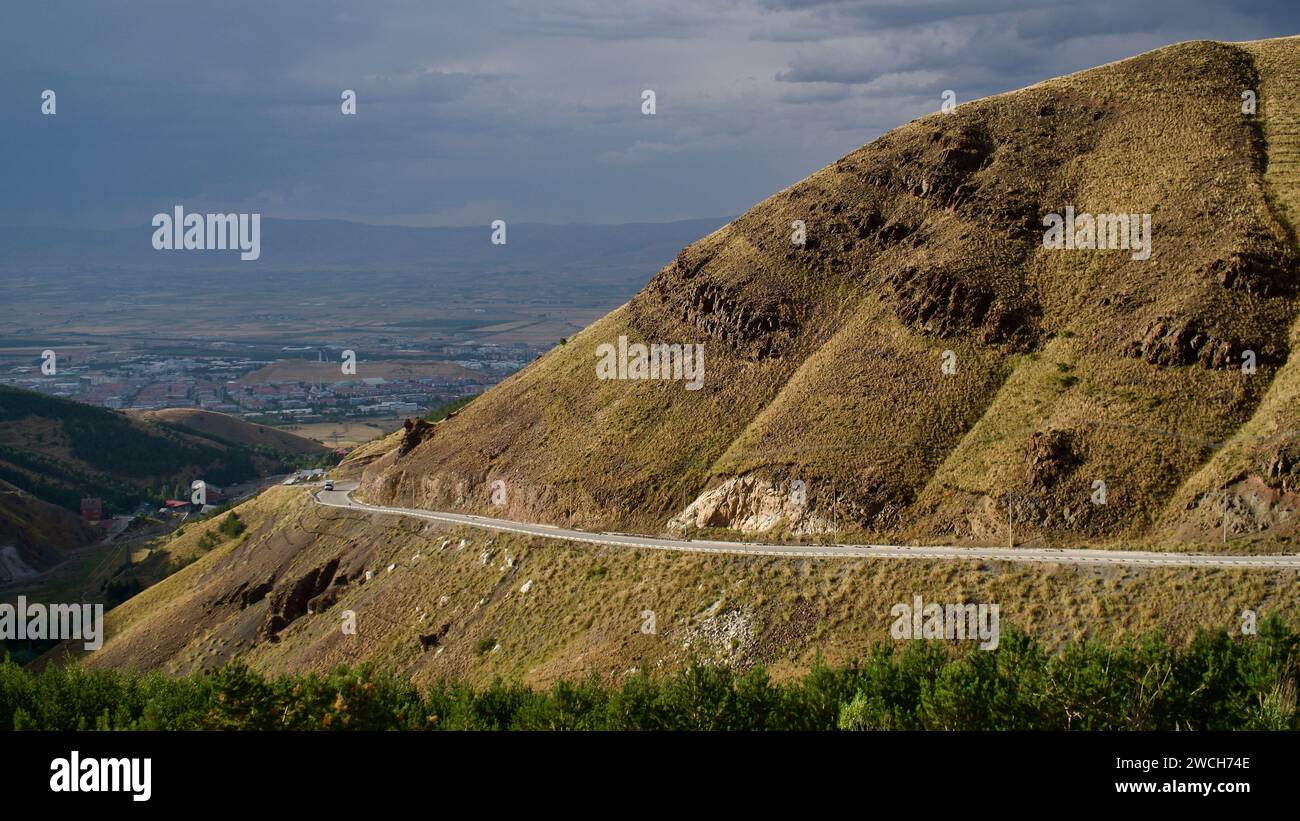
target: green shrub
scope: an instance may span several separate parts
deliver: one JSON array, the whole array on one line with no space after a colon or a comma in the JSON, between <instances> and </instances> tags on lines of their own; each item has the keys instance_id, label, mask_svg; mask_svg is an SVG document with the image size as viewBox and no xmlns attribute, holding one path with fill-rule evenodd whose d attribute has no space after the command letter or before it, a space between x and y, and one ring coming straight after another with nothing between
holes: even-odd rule
<instances>
[{"instance_id":1,"label":"green shrub","mask_svg":"<svg viewBox=\"0 0 1300 821\"><path fill-rule=\"evenodd\" d=\"M954 656L941 642L910 642L903 648L880 644L861 662L833 668L818 661L802 678L777 684L759 667L740 674L728 668L694 663L661 678L637 670L614 683L593 673L580 682L562 681L543 691L497 680L483 689L444 681L421 693L407 679L363 665L330 672L267 678L240 663L184 678L49 665L34 674L7 658L0 665L0 729L302 730L377 729L806 730L1028 729L1155 730L1300 730L1296 707L1300 665L1300 636L1275 619L1262 624L1256 637L1201 632L1185 647L1176 646L1159 633L1116 644L1072 643L1053 655L1025 635L1007 631L995 652L970 648ZM486 654L497 642L485 637L475 647Z\"/></svg>"},{"instance_id":2,"label":"green shrub","mask_svg":"<svg viewBox=\"0 0 1300 821\"><path fill-rule=\"evenodd\" d=\"M222 521L218 527L218 531L227 537L236 537L242 534L247 528L236 512L231 511Z\"/></svg>"}]
</instances>

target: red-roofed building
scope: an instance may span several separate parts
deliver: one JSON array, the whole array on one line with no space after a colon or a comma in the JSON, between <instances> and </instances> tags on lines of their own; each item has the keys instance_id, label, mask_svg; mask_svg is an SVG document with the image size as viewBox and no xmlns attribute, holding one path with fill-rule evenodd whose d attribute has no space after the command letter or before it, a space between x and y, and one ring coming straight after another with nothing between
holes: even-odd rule
<instances>
[{"instance_id":1,"label":"red-roofed building","mask_svg":"<svg viewBox=\"0 0 1300 821\"><path fill-rule=\"evenodd\" d=\"M102 510L102 500L94 497L86 497L81 499L80 506L81 515L87 522L96 523L103 519Z\"/></svg>"}]
</instances>

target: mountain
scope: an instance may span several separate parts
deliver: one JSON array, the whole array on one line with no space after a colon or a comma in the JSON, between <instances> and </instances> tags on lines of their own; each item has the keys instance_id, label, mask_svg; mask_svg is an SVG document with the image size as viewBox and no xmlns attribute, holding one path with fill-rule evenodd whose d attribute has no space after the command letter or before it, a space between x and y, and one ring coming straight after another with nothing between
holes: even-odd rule
<instances>
[{"instance_id":1,"label":"mountain","mask_svg":"<svg viewBox=\"0 0 1300 821\"><path fill-rule=\"evenodd\" d=\"M250 448L262 448L286 454L308 456L320 456L331 451L328 447L314 440L275 428L246 422L236 417L221 413L190 408L171 408L151 411L131 412L127 415L138 415L148 420L160 422L171 427L189 430L217 441Z\"/></svg>"},{"instance_id":2,"label":"mountain","mask_svg":"<svg viewBox=\"0 0 1300 821\"><path fill-rule=\"evenodd\" d=\"M1217 503L1229 499L1231 540L1219 552L1285 548L1294 463L1287 454L1300 386L1293 362L1297 130L1294 95L1300 38L1244 43L1189 42L911 122L781 193L686 249L634 299L450 417L375 441L355 452L334 474L362 478L361 498L437 509L457 506L537 521L653 531L676 526L806 537L833 527L842 541L868 534L1004 543L1008 498L1018 541L1194 547L1218 533ZM422 685L447 678L487 684L498 677L542 686L563 678L674 670L697 658L744 669L760 662L776 679L861 657L890 636L893 606L923 592L928 602L999 602L1003 621L1053 646L1083 638L1113 640L1157 627L1184 641L1199 627L1238 627L1242 611L1300 618L1300 579L1285 571L873 559L685 553L569 543L426 520L315 506L307 488L273 487L236 509L246 530L108 613L108 643L84 660L89 666L191 672L239 659L266 673L321 671L371 660ZM1042 217L1070 205L1079 212L1153 214L1150 265L1125 253L1044 250ZM596 379L597 346L628 340L706 345L703 385ZM1259 116L1241 117L1241 90L1258 91ZM1239 356L1247 347L1258 355L1255 373L1242 373ZM789 243L793 220L808 226L803 248ZM1106 503L1093 505L1094 479L1106 481Z\"/></svg>"},{"instance_id":3,"label":"mountain","mask_svg":"<svg viewBox=\"0 0 1300 821\"><path fill-rule=\"evenodd\" d=\"M103 535L68 509L42 501L6 482L0 480L0 584L29 577L58 563L73 549L87 545Z\"/></svg>"},{"instance_id":4,"label":"mountain","mask_svg":"<svg viewBox=\"0 0 1300 821\"><path fill-rule=\"evenodd\" d=\"M190 480L202 478L220 486L289 470L292 466L328 452L324 446L287 433L273 432L231 417L197 412L151 416L130 414L0 385L0 479L47 502L77 511L81 497L102 497L106 513L124 513L142 501L154 501L188 491Z\"/></svg>"},{"instance_id":5,"label":"mountain","mask_svg":"<svg viewBox=\"0 0 1300 821\"><path fill-rule=\"evenodd\" d=\"M1229 533L1289 534L1300 472L1300 362L1295 359L1300 108L1290 92L1300 75L1300 39L1247 43L1189 42L923 117L848 155L686 248L632 299L444 424L414 431L403 446L368 466L359 496L378 503L486 510L496 481L510 489L504 515L532 521L655 531L680 527L769 530L891 540L1006 542L1008 513L1019 539L1062 544L1216 537L1226 498ZM598 363L626 337L626 344L703 345L706 372L699 391L673 380L599 379ZM1104 242L1134 241L1118 250L1048 249L1049 229L1077 214L1097 215ZM1258 95L1258 113L1242 114L1246 90ZM1145 217L1150 217L1149 254L1141 249ZM1109 215L1133 216L1128 234ZM803 245L792 242L800 220L807 229Z\"/></svg>"}]
</instances>

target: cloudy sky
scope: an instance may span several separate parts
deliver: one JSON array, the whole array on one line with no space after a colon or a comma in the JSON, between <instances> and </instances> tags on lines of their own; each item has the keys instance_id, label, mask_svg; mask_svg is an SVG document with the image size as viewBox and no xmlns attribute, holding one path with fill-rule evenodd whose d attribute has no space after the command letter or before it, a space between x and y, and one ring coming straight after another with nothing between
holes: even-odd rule
<instances>
[{"instance_id":1,"label":"cloudy sky","mask_svg":"<svg viewBox=\"0 0 1300 821\"><path fill-rule=\"evenodd\" d=\"M1243 40L1300 33L1300 3L1187 0L990 0L636 0L473 0L469 2L324 2L317 0L59 2L5 3L0 21L0 225L138 226L178 202L193 210L252 211L284 218L334 218L407 225L479 225L495 219L556 223L657 221L734 214L903 122L937 109L944 88L966 101L1187 39ZM339 96L345 88L358 93L358 116L342 116ZM44 89L57 92L57 114L40 114ZM642 90L657 93L656 115L641 114Z\"/></svg>"}]
</instances>

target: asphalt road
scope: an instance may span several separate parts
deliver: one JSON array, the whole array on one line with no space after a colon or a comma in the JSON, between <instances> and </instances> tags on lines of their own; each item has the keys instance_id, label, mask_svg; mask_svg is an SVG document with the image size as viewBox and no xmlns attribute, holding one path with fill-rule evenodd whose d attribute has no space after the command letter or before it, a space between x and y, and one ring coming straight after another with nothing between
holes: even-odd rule
<instances>
[{"instance_id":1,"label":"asphalt road","mask_svg":"<svg viewBox=\"0 0 1300 821\"><path fill-rule=\"evenodd\" d=\"M467 514L373 505L351 499L356 482L339 482L333 491L320 490L312 495L318 503L326 506L383 515L394 515L565 541L622 547L688 552L804 558L853 558L1029 562L1105 566L1180 567L1204 567L1258 569L1300 569L1300 555L1226 555L1090 549L990 548L931 546L825 544L804 546L765 543L675 539L624 534L595 532Z\"/></svg>"}]
</instances>

